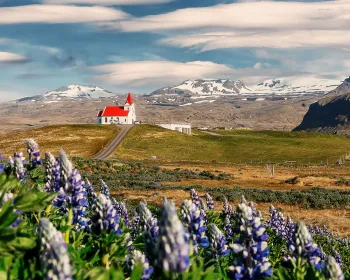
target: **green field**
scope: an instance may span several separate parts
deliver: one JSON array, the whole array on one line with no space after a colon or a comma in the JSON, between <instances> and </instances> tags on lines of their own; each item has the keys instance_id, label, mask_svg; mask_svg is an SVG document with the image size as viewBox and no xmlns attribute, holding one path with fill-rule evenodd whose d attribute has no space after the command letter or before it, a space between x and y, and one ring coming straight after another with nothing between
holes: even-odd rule
<instances>
[{"instance_id":1,"label":"green field","mask_svg":"<svg viewBox=\"0 0 350 280\"><path fill-rule=\"evenodd\" d=\"M113 158L132 160L151 160L151 156L157 156L157 161L164 162L233 163L244 163L264 161L269 161L282 163L286 161L296 161L299 163L317 163L328 161L333 163L347 152L350 151L350 140L340 136L301 132L263 131L238 130L226 131L214 131L223 136L215 136L206 134L202 132L193 131L194 135L187 135L155 126L147 125L138 125L133 128L127 137L114 153Z\"/></svg>"},{"instance_id":2,"label":"green field","mask_svg":"<svg viewBox=\"0 0 350 280\"><path fill-rule=\"evenodd\" d=\"M113 138L117 134L119 129L113 125L107 125L78 124L74 125L56 125L48 126L31 130L16 132L0 135L0 152L5 156L13 155L14 151L26 153L24 142L25 139L32 138L39 144L40 148L43 152L50 152L57 155L62 147L70 156L90 157L95 154Z\"/></svg>"}]
</instances>

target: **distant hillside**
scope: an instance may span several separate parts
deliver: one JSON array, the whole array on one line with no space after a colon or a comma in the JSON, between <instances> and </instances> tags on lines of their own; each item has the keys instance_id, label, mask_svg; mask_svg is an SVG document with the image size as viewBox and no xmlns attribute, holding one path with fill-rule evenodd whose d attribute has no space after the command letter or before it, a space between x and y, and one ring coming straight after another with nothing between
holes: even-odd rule
<instances>
[{"instance_id":1,"label":"distant hillside","mask_svg":"<svg viewBox=\"0 0 350 280\"><path fill-rule=\"evenodd\" d=\"M294 131L298 131L302 130L307 131L311 131L325 133L339 134L343 135L350 136L350 125L349 121L350 117L350 78L348 78L338 87L334 91L330 92L328 97L324 98L317 102L310 105L309 111L306 114L302 122L299 126L294 129Z\"/></svg>"}]
</instances>

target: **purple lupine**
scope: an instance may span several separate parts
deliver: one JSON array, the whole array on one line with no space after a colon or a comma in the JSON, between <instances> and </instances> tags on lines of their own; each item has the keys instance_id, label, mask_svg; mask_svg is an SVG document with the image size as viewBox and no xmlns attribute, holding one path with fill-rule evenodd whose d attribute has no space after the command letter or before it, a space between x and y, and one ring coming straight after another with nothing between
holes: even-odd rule
<instances>
[{"instance_id":1,"label":"purple lupine","mask_svg":"<svg viewBox=\"0 0 350 280\"><path fill-rule=\"evenodd\" d=\"M153 216L151 212L147 207L147 206L144 202L140 202L138 209L139 217L139 225L141 228L143 232L150 232L152 238L156 238L158 235L159 230L157 218Z\"/></svg>"},{"instance_id":2,"label":"purple lupine","mask_svg":"<svg viewBox=\"0 0 350 280\"><path fill-rule=\"evenodd\" d=\"M324 274L326 279L335 280L343 280L344 278L344 276L342 270L340 266L337 262L334 257L330 256L328 256L325 261L324 266Z\"/></svg>"},{"instance_id":3,"label":"purple lupine","mask_svg":"<svg viewBox=\"0 0 350 280\"><path fill-rule=\"evenodd\" d=\"M5 169L5 167L3 163L0 163L0 174L3 173L4 173ZM0 154L0 161L4 160L3 159L3 156L1 152Z\"/></svg>"},{"instance_id":4,"label":"purple lupine","mask_svg":"<svg viewBox=\"0 0 350 280\"><path fill-rule=\"evenodd\" d=\"M290 216L287 216L287 219L285 229L286 233L286 237L290 243L292 241L295 229L295 225L293 221Z\"/></svg>"},{"instance_id":5,"label":"purple lupine","mask_svg":"<svg viewBox=\"0 0 350 280\"><path fill-rule=\"evenodd\" d=\"M81 176L78 170L74 169L72 164L63 150L61 150L59 162L60 166L60 179L58 195L54 200L54 205L59 208L65 213L67 213L69 209L73 209L73 224L75 224L75 230L85 229L88 223L88 219L86 218L88 205L87 193L83 184Z\"/></svg>"},{"instance_id":6,"label":"purple lupine","mask_svg":"<svg viewBox=\"0 0 350 280\"><path fill-rule=\"evenodd\" d=\"M134 269L136 265L141 264L143 269L141 280L146 280L150 279L152 275L154 270L152 266L150 266L149 262L146 256L141 252L137 250L133 250L126 258L126 263L128 268L130 272Z\"/></svg>"},{"instance_id":7,"label":"purple lupine","mask_svg":"<svg viewBox=\"0 0 350 280\"><path fill-rule=\"evenodd\" d=\"M317 247L317 244L313 243L312 237L307 227L304 223L300 221L296 223L292 242L289 245L289 250L292 254L291 259L298 260L296 259L302 258L306 260L314 266L318 270L322 268L322 264L320 256L321 252L320 248Z\"/></svg>"},{"instance_id":8,"label":"purple lupine","mask_svg":"<svg viewBox=\"0 0 350 280\"><path fill-rule=\"evenodd\" d=\"M15 177L19 180L23 180L25 177L25 169L23 164L23 160L20 158L19 157L15 157L14 160L14 173Z\"/></svg>"},{"instance_id":9,"label":"purple lupine","mask_svg":"<svg viewBox=\"0 0 350 280\"><path fill-rule=\"evenodd\" d=\"M198 194L195 189L191 189L190 192L190 196L193 203L198 207L200 207L200 200Z\"/></svg>"},{"instance_id":10,"label":"purple lupine","mask_svg":"<svg viewBox=\"0 0 350 280\"><path fill-rule=\"evenodd\" d=\"M45 279L50 279L65 280L72 279L70 262L67 247L67 245L64 241L62 233L58 231L48 219L42 218L39 223L39 230L40 252L40 264L43 275Z\"/></svg>"},{"instance_id":11,"label":"purple lupine","mask_svg":"<svg viewBox=\"0 0 350 280\"><path fill-rule=\"evenodd\" d=\"M222 211L222 214L225 218L226 216L227 215L232 215L233 211L233 210L232 206L228 203L226 196L224 199L224 203Z\"/></svg>"},{"instance_id":12,"label":"purple lupine","mask_svg":"<svg viewBox=\"0 0 350 280\"><path fill-rule=\"evenodd\" d=\"M230 246L235 253L238 254L238 258L233 265L229 267L229 277L233 279L258 279L272 276L272 266L268 259L269 251L267 244L267 240L268 236L266 232L265 228L261 222L260 217L254 217L252 210L242 199L235 212L236 226L236 230L239 234L238 239Z\"/></svg>"},{"instance_id":13,"label":"purple lupine","mask_svg":"<svg viewBox=\"0 0 350 280\"><path fill-rule=\"evenodd\" d=\"M269 216L270 216L270 220L266 222L266 226L269 226L273 230L276 235L280 236L284 239L288 238L287 234L288 235L286 227L286 222L283 213L280 212L276 210L273 206L274 205L270 205Z\"/></svg>"},{"instance_id":14,"label":"purple lupine","mask_svg":"<svg viewBox=\"0 0 350 280\"><path fill-rule=\"evenodd\" d=\"M100 193L104 194L106 197L110 198L110 195L109 188L105 182L101 179L100 180Z\"/></svg>"},{"instance_id":15,"label":"purple lupine","mask_svg":"<svg viewBox=\"0 0 350 280\"><path fill-rule=\"evenodd\" d=\"M341 255L335 250L333 250L332 254L337 263L339 264L340 268L343 268L343 263Z\"/></svg>"},{"instance_id":16,"label":"purple lupine","mask_svg":"<svg viewBox=\"0 0 350 280\"><path fill-rule=\"evenodd\" d=\"M134 215L133 216L131 224L132 224L131 226L133 231L132 232L132 238L134 239L138 236L139 232L140 222L140 218L139 214L135 211Z\"/></svg>"},{"instance_id":17,"label":"purple lupine","mask_svg":"<svg viewBox=\"0 0 350 280\"><path fill-rule=\"evenodd\" d=\"M206 204L208 209L210 210L214 210L214 202L211 196L207 193L206 194Z\"/></svg>"},{"instance_id":18,"label":"purple lupine","mask_svg":"<svg viewBox=\"0 0 350 280\"><path fill-rule=\"evenodd\" d=\"M94 200L97 196L93 188L91 183L90 182L86 177L85 179L85 183L84 183L86 191L87 191L88 199L89 197L90 201L91 203L93 199Z\"/></svg>"},{"instance_id":19,"label":"purple lupine","mask_svg":"<svg viewBox=\"0 0 350 280\"><path fill-rule=\"evenodd\" d=\"M210 252L209 252L216 260L220 257L225 257L229 255L230 251L230 249L228 248L226 239L223 233L218 228L215 224L210 224L209 229L209 234Z\"/></svg>"},{"instance_id":20,"label":"purple lupine","mask_svg":"<svg viewBox=\"0 0 350 280\"><path fill-rule=\"evenodd\" d=\"M46 173L45 186L44 190L47 192L55 192L59 191L60 183L60 165L59 163L54 156L50 153L46 153L45 156L45 169Z\"/></svg>"},{"instance_id":21,"label":"purple lupine","mask_svg":"<svg viewBox=\"0 0 350 280\"><path fill-rule=\"evenodd\" d=\"M227 240L231 241L233 234L233 230L231 220L231 215L226 215L226 217L224 219L224 224L225 232Z\"/></svg>"},{"instance_id":22,"label":"purple lupine","mask_svg":"<svg viewBox=\"0 0 350 280\"><path fill-rule=\"evenodd\" d=\"M129 218L128 209L127 211L126 203L127 202L123 201L119 203L121 210L121 215L123 218L124 225L129 228L130 228L132 224Z\"/></svg>"},{"instance_id":23,"label":"purple lupine","mask_svg":"<svg viewBox=\"0 0 350 280\"><path fill-rule=\"evenodd\" d=\"M122 232L120 228L119 221L120 218L117 212L110 199L103 194L99 194L95 200L92 209L92 211L94 214L91 220L92 222L92 231L96 232L97 234L104 230L108 233L113 231L116 235L120 235Z\"/></svg>"},{"instance_id":24,"label":"purple lupine","mask_svg":"<svg viewBox=\"0 0 350 280\"><path fill-rule=\"evenodd\" d=\"M29 160L34 167L42 164L42 160L40 158L40 152L38 144L32 139L28 139L24 141L27 147L27 151L29 156Z\"/></svg>"},{"instance_id":25,"label":"purple lupine","mask_svg":"<svg viewBox=\"0 0 350 280\"><path fill-rule=\"evenodd\" d=\"M184 225L188 232L189 236L189 240L191 240L193 244L194 251L197 255L200 248L208 248L209 244L208 240L205 234L207 227L205 226L205 222L204 211L196 206L193 202L189 200L185 200L181 206L181 218Z\"/></svg>"},{"instance_id":26,"label":"purple lupine","mask_svg":"<svg viewBox=\"0 0 350 280\"><path fill-rule=\"evenodd\" d=\"M178 217L173 203L165 200L161 212L159 231L159 234L157 238L156 250L157 254L157 265L165 271L170 272L183 272L189 267L190 263L190 246L188 242L186 234L182 224Z\"/></svg>"}]
</instances>

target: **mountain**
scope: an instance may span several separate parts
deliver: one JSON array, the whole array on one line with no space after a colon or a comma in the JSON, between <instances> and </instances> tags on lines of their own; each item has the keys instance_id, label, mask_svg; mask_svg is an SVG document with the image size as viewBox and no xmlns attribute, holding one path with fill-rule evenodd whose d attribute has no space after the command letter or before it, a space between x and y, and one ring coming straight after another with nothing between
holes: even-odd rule
<instances>
[{"instance_id":1,"label":"mountain","mask_svg":"<svg viewBox=\"0 0 350 280\"><path fill-rule=\"evenodd\" d=\"M344 82L324 98L310 105L309 109L300 125L295 128L294 131L309 131L325 133L339 134L343 135L350 136L350 77L344 80Z\"/></svg>"},{"instance_id":2,"label":"mountain","mask_svg":"<svg viewBox=\"0 0 350 280\"><path fill-rule=\"evenodd\" d=\"M226 79L210 80L198 79L200 80L187 80L182 83L175 86L167 87L159 89L151 93L151 95L182 95L186 94L193 95L237 95L243 93L248 93L251 91L243 82L239 81L234 81Z\"/></svg>"},{"instance_id":3,"label":"mountain","mask_svg":"<svg viewBox=\"0 0 350 280\"><path fill-rule=\"evenodd\" d=\"M50 91L44 94L28 97L21 98L16 100L17 103L21 102L30 101L38 101L57 102L57 101L70 99L75 100L85 99L98 98L106 98L114 96L115 94L100 87L96 86L72 85L68 85L70 86L65 86L52 91Z\"/></svg>"},{"instance_id":4,"label":"mountain","mask_svg":"<svg viewBox=\"0 0 350 280\"><path fill-rule=\"evenodd\" d=\"M275 94L279 95L298 94L325 94L333 90L339 85L340 81L331 79L323 79L313 75L301 75L267 80L258 84L255 86L251 86L251 90L257 93Z\"/></svg>"}]
</instances>

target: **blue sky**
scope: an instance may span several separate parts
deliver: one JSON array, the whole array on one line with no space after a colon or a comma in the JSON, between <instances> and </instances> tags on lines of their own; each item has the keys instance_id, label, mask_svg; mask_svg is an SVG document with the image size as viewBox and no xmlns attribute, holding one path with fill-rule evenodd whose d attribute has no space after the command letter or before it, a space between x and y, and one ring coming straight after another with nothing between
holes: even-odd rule
<instances>
[{"instance_id":1,"label":"blue sky","mask_svg":"<svg viewBox=\"0 0 350 280\"><path fill-rule=\"evenodd\" d=\"M205 78L222 78L239 79L250 85L269 78L309 74L342 80L350 75L350 40L347 34L350 24L350 0L318 1L264 1L244 0L240 1L220 0L40 0L0 0L0 100L10 100L20 96L39 94L69 84L96 84L115 92L126 92L147 93L161 87L178 83L186 79Z\"/></svg>"}]
</instances>

